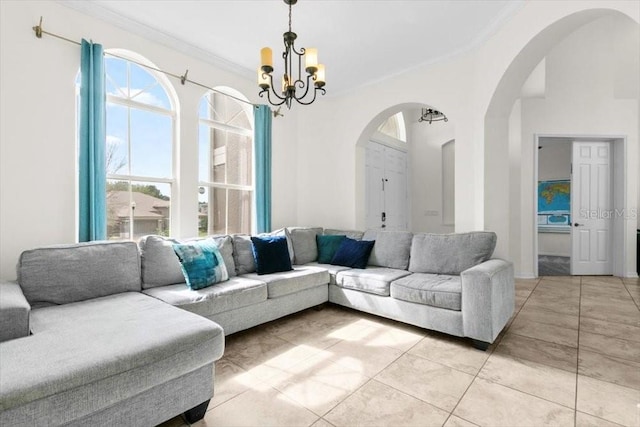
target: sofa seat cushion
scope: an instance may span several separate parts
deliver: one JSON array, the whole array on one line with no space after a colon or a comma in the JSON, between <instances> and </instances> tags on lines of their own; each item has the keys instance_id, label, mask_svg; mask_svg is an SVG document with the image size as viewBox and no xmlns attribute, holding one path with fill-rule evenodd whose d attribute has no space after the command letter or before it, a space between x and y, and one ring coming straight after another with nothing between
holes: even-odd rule
<instances>
[{"instance_id":1,"label":"sofa seat cushion","mask_svg":"<svg viewBox=\"0 0 640 427\"><path fill-rule=\"evenodd\" d=\"M390 296L390 283L394 281L410 274L410 271L378 267L369 267L365 269L352 269L338 272L336 275L336 285L344 288L357 290L369 293L385 296Z\"/></svg>"},{"instance_id":2,"label":"sofa seat cushion","mask_svg":"<svg viewBox=\"0 0 640 427\"><path fill-rule=\"evenodd\" d=\"M59 411L63 407L71 420L108 407L168 381L212 363L223 355L224 335L221 327L212 321L180 309L138 292L129 292L103 297L81 302L35 309L31 313L32 336L0 343L0 401L7 419L31 414L35 416L41 411Z\"/></svg>"},{"instance_id":3,"label":"sofa seat cushion","mask_svg":"<svg viewBox=\"0 0 640 427\"><path fill-rule=\"evenodd\" d=\"M254 273L244 275L244 277L263 281L267 283L268 298L276 298L319 286L328 285L329 281L329 273L325 269L309 266L295 266L293 270L289 271L264 275L258 275Z\"/></svg>"},{"instance_id":4,"label":"sofa seat cushion","mask_svg":"<svg viewBox=\"0 0 640 427\"><path fill-rule=\"evenodd\" d=\"M329 274L329 284L336 285L336 274L341 271L345 271L350 269L350 267L341 266L329 264L320 263L316 262L312 262L304 265L307 266L319 268L326 270Z\"/></svg>"},{"instance_id":5,"label":"sofa seat cushion","mask_svg":"<svg viewBox=\"0 0 640 427\"><path fill-rule=\"evenodd\" d=\"M453 310L461 311L461 280L460 276L415 273L397 280L391 283L391 297L410 302Z\"/></svg>"},{"instance_id":6,"label":"sofa seat cushion","mask_svg":"<svg viewBox=\"0 0 640 427\"><path fill-rule=\"evenodd\" d=\"M148 289L143 292L169 304L173 305L205 317L262 302L267 299L267 285L264 281L251 279L241 276L237 276L228 280L203 289L191 290L184 283Z\"/></svg>"}]
</instances>

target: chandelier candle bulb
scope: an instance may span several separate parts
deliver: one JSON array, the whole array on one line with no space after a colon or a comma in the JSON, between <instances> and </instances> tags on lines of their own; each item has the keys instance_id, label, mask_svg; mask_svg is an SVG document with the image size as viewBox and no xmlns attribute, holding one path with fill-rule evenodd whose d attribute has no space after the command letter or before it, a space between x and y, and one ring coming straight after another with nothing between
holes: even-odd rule
<instances>
[{"instance_id":1,"label":"chandelier candle bulb","mask_svg":"<svg viewBox=\"0 0 640 427\"><path fill-rule=\"evenodd\" d=\"M269 73L273 71L273 60L272 49L268 47L265 47L261 49L261 67L265 72Z\"/></svg>"},{"instance_id":2,"label":"chandelier candle bulb","mask_svg":"<svg viewBox=\"0 0 640 427\"><path fill-rule=\"evenodd\" d=\"M314 74L318 67L318 53L316 48L307 48L305 51L305 70L310 74Z\"/></svg>"},{"instance_id":3,"label":"chandelier candle bulb","mask_svg":"<svg viewBox=\"0 0 640 427\"><path fill-rule=\"evenodd\" d=\"M269 76L262 68L263 67L259 67L257 71L258 75L258 84L261 89L267 89L270 87Z\"/></svg>"},{"instance_id":4,"label":"chandelier candle bulb","mask_svg":"<svg viewBox=\"0 0 640 427\"><path fill-rule=\"evenodd\" d=\"M325 78L325 68L324 64L319 64L315 73L315 86L320 88L320 87L324 86L326 81Z\"/></svg>"}]
</instances>

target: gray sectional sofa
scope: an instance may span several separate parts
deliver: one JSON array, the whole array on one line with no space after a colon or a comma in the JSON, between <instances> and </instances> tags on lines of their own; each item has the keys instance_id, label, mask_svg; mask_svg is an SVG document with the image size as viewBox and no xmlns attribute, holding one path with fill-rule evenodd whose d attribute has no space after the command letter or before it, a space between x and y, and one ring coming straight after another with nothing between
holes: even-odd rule
<instances>
[{"instance_id":1,"label":"gray sectional sofa","mask_svg":"<svg viewBox=\"0 0 640 427\"><path fill-rule=\"evenodd\" d=\"M145 236L140 242L92 243L25 251L18 266L18 283L0 284L0 398L0 425L153 425L183 412L192 420L202 416L213 393L213 363L222 356L225 336L322 303L329 302L426 328L472 339L475 346L484 350L494 340L513 314L515 295L512 263L490 258L495 246L495 233L483 232L442 235L396 231L346 231L317 228L291 227L274 233L286 235L294 270L266 275L257 275L249 235L214 236L229 274L229 280L195 291L186 287L180 265L172 246L175 241L161 236ZM345 235L353 239L376 240L366 268L360 269L318 263L317 234Z\"/></svg>"}]
</instances>

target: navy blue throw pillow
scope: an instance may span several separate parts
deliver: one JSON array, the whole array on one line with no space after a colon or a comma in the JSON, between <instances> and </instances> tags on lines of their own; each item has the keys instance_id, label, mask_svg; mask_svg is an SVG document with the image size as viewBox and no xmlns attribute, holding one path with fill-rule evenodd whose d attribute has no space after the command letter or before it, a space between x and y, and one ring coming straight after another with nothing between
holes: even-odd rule
<instances>
[{"instance_id":1,"label":"navy blue throw pillow","mask_svg":"<svg viewBox=\"0 0 640 427\"><path fill-rule=\"evenodd\" d=\"M292 271L291 261L285 236L265 236L261 237L253 236L251 238L257 274L260 275L288 271Z\"/></svg>"},{"instance_id":2,"label":"navy blue throw pillow","mask_svg":"<svg viewBox=\"0 0 640 427\"><path fill-rule=\"evenodd\" d=\"M338 248L330 264L362 269L366 268L370 254L376 241L360 241L344 237L344 239Z\"/></svg>"}]
</instances>

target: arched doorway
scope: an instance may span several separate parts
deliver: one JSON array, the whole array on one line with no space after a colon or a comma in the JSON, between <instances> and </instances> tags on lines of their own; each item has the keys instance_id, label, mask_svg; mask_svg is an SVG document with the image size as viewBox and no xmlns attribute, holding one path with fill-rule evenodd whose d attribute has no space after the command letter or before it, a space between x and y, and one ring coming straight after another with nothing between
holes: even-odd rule
<instances>
[{"instance_id":1,"label":"arched doorway","mask_svg":"<svg viewBox=\"0 0 640 427\"><path fill-rule=\"evenodd\" d=\"M616 205L614 210L629 213L637 203L638 179L637 165L638 161L638 62L628 61L628 57L637 57L638 23L618 12L598 9L574 13L548 26L529 42L514 59L503 76L493 95L484 119L485 201L485 228L499 233L497 256L507 256L514 261L520 277L535 277L537 273L537 164L538 146L535 135L555 135L599 137L614 140L616 171L613 175ZM635 230L638 225L636 217L621 215L614 219L612 248L614 275L626 276L635 270ZM530 83L540 63L547 76L542 82L542 94L533 99L523 95L523 87ZM589 50L575 48L589 44ZM617 55L620 49L628 52Z\"/></svg>"}]
</instances>

